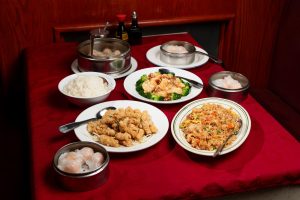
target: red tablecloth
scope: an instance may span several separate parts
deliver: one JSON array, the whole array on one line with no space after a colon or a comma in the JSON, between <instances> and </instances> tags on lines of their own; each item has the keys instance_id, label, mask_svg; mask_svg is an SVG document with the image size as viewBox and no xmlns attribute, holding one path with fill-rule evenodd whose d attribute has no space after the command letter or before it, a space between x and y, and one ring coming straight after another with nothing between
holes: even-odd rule
<instances>
[{"instance_id":1,"label":"red tablecloth","mask_svg":"<svg viewBox=\"0 0 300 200\"><path fill-rule=\"evenodd\" d=\"M111 154L110 171L109 179L104 185L97 189L85 192L72 192L63 190L54 179L51 165L54 154L61 147L66 144L77 140L73 133L67 134L60 134L57 128L61 125L74 120L83 109L70 104L58 91L57 85L60 80L71 73L70 65L76 57L76 50L77 44L71 43L63 43L29 49L26 52L28 87L28 97L29 121L31 130L33 196L37 199L135 199L164 199L183 198L188 199L214 196L280 185L295 184L300 183L300 145L275 119L250 96L240 104L248 111L252 121L251 131L245 143L236 150L226 155L215 158L195 155L188 152L176 144L169 129L167 134L159 143L148 149L133 153L123 154ZM175 39L188 41L197 44L189 34L178 34L150 37L144 38L142 45L132 47L132 54L138 63L138 69L154 66L146 58L146 53L149 49L166 41ZM206 87L208 79L212 73L222 70L222 68L209 62L203 66L188 70L198 75L202 79ZM155 105L166 114L170 122L175 114L185 103L171 105ZM108 100L125 99L123 84L124 78L117 79L117 87ZM195 99L206 97L206 92L204 91Z\"/></svg>"}]
</instances>

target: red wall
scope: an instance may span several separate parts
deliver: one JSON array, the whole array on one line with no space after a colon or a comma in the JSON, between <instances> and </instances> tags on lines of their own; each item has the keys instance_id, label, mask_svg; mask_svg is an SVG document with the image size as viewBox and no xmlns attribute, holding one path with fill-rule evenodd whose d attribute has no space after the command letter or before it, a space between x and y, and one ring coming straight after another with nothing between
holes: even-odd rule
<instances>
[{"instance_id":1,"label":"red wall","mask_svg":"<svg viewBox=\"0 0 300 200\"><path fill-rule=\"evenodd\" d=\"M136 0L63 0L2 0L0 8L0 36L1 40L0 57L0 72L2 89L4 89L4 93L11 87L17 87L20 74L24 67L20 61L20 56L23 49L29 46L48 44L53 42L53 28L69 26L102 24L107 21L116 23L115 14L121 12L130 14L132 10L136 10L139 14L140 20L145 21L150 20L152 23L156 21L173 19L180 20L181 18L198 19L215 19L221 16L231 16L235 17L229 27L233 30L225 39L230 42L224 48L223 56L228 65L226 69L237 71L242 73L249 77L253 87L266 87L272 58L272 53L282 11L288 1L282 0L167 0L150 0L146 1Z\"/></svg>"}]
</instances>

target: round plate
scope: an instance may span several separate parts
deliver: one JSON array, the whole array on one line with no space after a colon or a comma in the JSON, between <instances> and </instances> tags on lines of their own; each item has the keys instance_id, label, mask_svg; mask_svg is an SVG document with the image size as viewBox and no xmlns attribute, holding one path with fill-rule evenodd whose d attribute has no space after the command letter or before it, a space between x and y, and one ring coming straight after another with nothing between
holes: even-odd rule
<instances>
[{"instance_id":1,"label":"round plate","mask_svg":"<svg viewBox=\"0 0 300 200\"><path fill-rule=\"evenodd\" d=\"M135 58L131 57L131 64L130 68L126 71L120 74L108 74L111 76L115 79L121 78L127 76L129 74L130 74L136 70L138 65L137 66L137 62ZM78 59L76 59L72 62L71 67L71 69L73 73L79 73L81 72L78 67L79 67L78 64Z\"/></svg>"},{"instance_id":2,"label":"round plate","mask_svg":"<svg viewBox=\"0 0 300 200\"><path fill-rule=\"evenodd\" d=\"M204 88L198 89L200 88L191 87L191 89L190 93L186 96L180 98L180 99L168 101L157 101L149 99L146 98L140 95L136 90L136 83L140 78L141 76L145 74L147 75L154 72L158 72L158 70L162 67L154 67L150 68L147 68L136 71L125 78L124 83L124 87L127 93L128 93L132 96L140 100L152 103L167 104L172 104L187 101L199 95L203 89ZM180 69L164 67L166 69L168 69L176 74L180 75L180 76L189 78L199 82L203 84L202 80L196 75L188 71Z\"/></svg>"},{"instance_id":3,"label":"round plate","mask_svg":"<svg viewBox=\"0 0 300 200\"><path fill-rule=\"evenodd\" d=\"M226 108L232 108L233 111L237 113L242 121L242 125L237 136L237 139L229 146L223 149L223 151L219 154L222 155L228 153L236 149L245 141L249 134L251 127L251 120L247 111L240 105L230 100L219 98L212 97L210 98L205 98L194 101L188 104L179 110L174 117L171 124L171 130L173 137L178 144L185 149L190 152L200 155L209 156L213 156L214 152L215 151L201 150L192 147L186 140L183 133L179 127L181 123L187 116L187 115L191 113L193 108L200 107L204 104L211 103L218 104Z\"/></svg>"},{"instance_id":4,"label":"round plate","mask_svg":"<svg viewBox=\"0 0 300 200\"><path fill-rule=\"evenodd\" d=\"M147 111L151 117L152 120L158 129L157 133L154 134L149 137L144 137L144 140L140 143L134 144L133 146L127 147L123 146L119 147L112 147L101 145L109 152L120 153L124 153L137 151L148 148L159 142L166 134L168 130L169 126L169 122L166 116L162 111L155 107L149 104L141 102L136 101L124 100L119 100L115 101L110 101L94 105L86 109L77 116L76 122L95 117L97 112L103 108L111 106L118 108L125 108L129 106L134 109L139 109L142 111ZM92 136L87 130L87 124L86 124L79 127L74 130L76 135L78 139L82 141L86 141L95 142Z\"/></svg>"},{"instance_id":5,"label":"round plate","mask_svg":"<svg viewBox=\"0 0 300 200\"><path fill-rule=\"evenodd\" d=\"M209 59L208 57L203 55L197 54L195 54L195 59L193 63L186 65L172 65L164 62L160 60L160 46L162 45L159 45L152 48L147 51L146 56L149 61L155 65L163 67L168 67L184 69L188 69L197 67L202 65L206 63ZM206 51L199 47L196 47L195 45L196 50L199 51L206 53L207 53Z\"/></svg>"}]
</instances>

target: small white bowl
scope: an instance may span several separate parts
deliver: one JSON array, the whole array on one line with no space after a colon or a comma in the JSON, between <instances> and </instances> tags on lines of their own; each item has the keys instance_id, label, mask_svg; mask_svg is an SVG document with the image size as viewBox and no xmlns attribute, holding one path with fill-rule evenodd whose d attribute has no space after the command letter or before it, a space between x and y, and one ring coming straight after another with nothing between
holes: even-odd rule
<instances>
[{"instance_id":1,"label":"small white bowl","mask_svg":"<svg viewBox=\"0 0 300 200\"><path fill-rule=\"evenodd\" d=\"M116 83L113 77L109 75L103 73L97 72L80 72L82 73L78 73L70 75L64 78L59 82L58 87L59 91L71 102L77 105L82 106L88 106L93 105L97 103L101 102L107 99L110 94L114 89L116 85ZM93 97L88 97L72 96L64 92L64 87L71 81L78 77L79 76L97 76L107 81L108 85L108 91L105 93L99 96Z\"/></svg>"}]
</instances>

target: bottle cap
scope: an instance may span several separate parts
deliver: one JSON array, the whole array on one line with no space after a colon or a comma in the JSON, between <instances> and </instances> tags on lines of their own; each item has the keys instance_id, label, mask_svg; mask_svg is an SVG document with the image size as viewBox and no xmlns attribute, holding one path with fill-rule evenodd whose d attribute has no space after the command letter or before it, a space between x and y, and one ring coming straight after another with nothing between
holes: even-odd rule
<instances>
[{"instance_id":1,"label":"bottle cap","mask_svg":"<svg viewBox=\"0 0 300 200\"><path fill-rule=\"evenodd\" d=\"M133 11L132 14L132 18L137 18L137 14L136 11Z\"/></svg>"},{"instance_id":2,"label":"bottle cap","mask_svg":"<svg viewBox=\"0 0 300 200\"><path fill-rule=\"evenodd\" d=\"M124 22L126 18L126 15L124 14L117 14L118 21Z\"/></svg>"}]
</instances>

